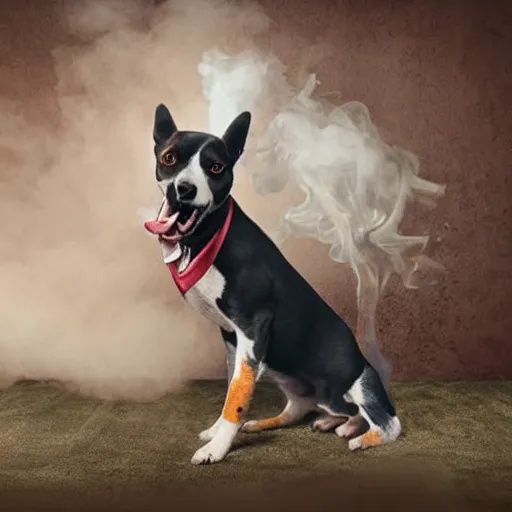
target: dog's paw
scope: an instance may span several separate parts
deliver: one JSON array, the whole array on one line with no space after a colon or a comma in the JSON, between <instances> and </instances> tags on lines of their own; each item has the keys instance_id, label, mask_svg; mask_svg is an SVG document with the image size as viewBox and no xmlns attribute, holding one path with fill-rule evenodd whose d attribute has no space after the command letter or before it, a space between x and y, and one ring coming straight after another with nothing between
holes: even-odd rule
<instances>
[{"instance_id":1,"label":"dog's paw","mask_svg":"<svg viewBox=\"0 0 512 512\"><path fill-rule=\"evenodd\" d=\"M362 422L360 417L353 417L335 429L336 434L340 437L349 437L354 436L361 431L362 427Z\"/></svg>"},{"instance_id":2,"label":"dog's paw","mask_svg":"<svg viewBox=\"0 0 512 512\"><path fill-rule=\"evenodd\" d=\"M348 445L348 447L350 451L354 451L361 450L365 448L363 444L362 437L363 436L360 436L349 440Z\"/></svg>"},{"instance_id":3,"label":"dog's paw","mask_svg":"<svg viewBox=\"0 0 512 512\"><path fill-rule=\"evenodd\" d=\"M260 423L256 420L251 420L244 423L241 428L241 432L248 433L257 432L262 429L259 427Z\"/></svg>"},{"instance_id":4,"label":"dog's paw","mask_svg":"<svg viewBox=\"0 0 512 512\"><path fill-rule=\"evenodd\" d=\"M213 426L200 432L198 436L200 440L207 442L211 441L214 437L218 429L215 427L217 426Z\"/></svg>"},{"instance_id":5,"label":"dog's paw","mask_svg":"<svg viewBox=\"0 0 512 512\"><path fill-rule=\"evenodd\" d=\"M329 415L322 415L314 421L311 427L314 432L320 432L324 433L333 431L333 430L346 420L344 418L336 417Z\"/></svg>"},{"instance_id":6,"label":"dog's paw","mask_svg":"<svg viewBox=\"0 0 512 512\"><path fill-rule=\"evenodd\" d=\"M210 464L222 461L225 457L228 451L224 446L214 440L209 442L205 445L196 451L194 455L191 460L191 464L198 465Z\"/></svg>"},{"instance_id":7,"label":"dog's paw","mask_svg":"<svg viewBox=\"0 0 512 512\"><path fill-rule=\"evenodd\" d=\"M222 422L222 416L220 416L213 425L199 433L199 438L203 441L208 442L210 441L214 438L218 431Z\"/></svg>"},{"instance_id":8,"label":"dog's paw","mask_svg":"<svg viewBox=\"0 0 512 512\"><path fill-rule=\"evenodd\" d=\"M349 440L348 445L350 451L363 450L372 447L381 445L387 442L382 433L376 430L371 429L359 436Z\"/></svg>"}]
</instances>

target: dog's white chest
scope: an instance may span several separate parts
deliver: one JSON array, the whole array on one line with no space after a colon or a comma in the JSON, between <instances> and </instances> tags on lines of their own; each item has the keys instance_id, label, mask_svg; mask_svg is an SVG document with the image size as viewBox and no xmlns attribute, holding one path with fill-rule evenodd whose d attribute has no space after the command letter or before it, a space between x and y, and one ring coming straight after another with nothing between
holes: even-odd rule
<instances>
[{"instance_id":1,"label":"dog's white chest","mask_svg":"<svg viewBox=\"0 0 512 512\"><path fill-rule=\"evenodd\" d=\"M229 331L233 330L232 324L222 311L217 306L216 301L221 297L225 287L226 282L224 276L212 265L201 279L189 290L185 293L185 298L190 305L198 312L225 330Z\"/></svg>"}]
</instances>

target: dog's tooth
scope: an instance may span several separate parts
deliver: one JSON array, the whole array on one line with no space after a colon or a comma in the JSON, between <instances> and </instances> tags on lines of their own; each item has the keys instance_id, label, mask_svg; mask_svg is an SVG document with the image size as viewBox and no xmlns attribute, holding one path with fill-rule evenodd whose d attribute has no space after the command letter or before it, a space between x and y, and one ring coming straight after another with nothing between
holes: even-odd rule
<instances>
[{"instance_id":1,"label":"dog's tooth","mask_svg":"<svg viewBox=\"0 0 512 512\"><path fill-rule=\"evenodd\" d=\"M166 229L170 229L173 226L177 219L179 214L179 211L171 216L162 220L161 222L165 224Z\"/></svg>"},{"instance_id":2,"label":"dog's tooth","mask_svg":"<svg viewBox=\"0 0 512 512\"><path fill-rule=\"evenodd\" d=\"M166 219L169 212L169 203L166 197L164 200L161 206L160 211L157 218L157 221L162 221L165 217Z\"/></svg>"}]
</instances>

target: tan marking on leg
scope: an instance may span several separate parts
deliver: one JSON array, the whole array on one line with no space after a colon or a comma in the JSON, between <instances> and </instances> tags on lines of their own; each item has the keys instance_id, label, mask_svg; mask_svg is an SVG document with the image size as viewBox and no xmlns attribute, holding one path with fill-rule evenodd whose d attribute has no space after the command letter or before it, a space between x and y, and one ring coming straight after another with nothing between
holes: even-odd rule
<instances>
[{"instance_id":1,"label":"tan marking on leg","mask_svg":"<svg viewBox=\"0 0 512 512\"><path fill-rule=\"evenodd\" d=\"M369 430L361 436L361 448L364 449L369 447L376 446L383 444L384 442L382 435L377 431L373 430Z\"/></svg>"},{"instance_id":2,"label":"tan marking on leg","mask_svg":"<svg viewBox=\"0 0 512 512\"><path fill-rule=\"evenodd\" d=\"M245 361L241 361L239 375L234 376L229 387L223 411L223 418L233 423L240 423L243 414L247 408L255 387L256 377L254 369Z\"/></svg>"},{"instance_id":3,"label":"tan marking on leg","mask_svg":"<svg viewBox=\"0 0 512 512\"><path fill-rule=\"evenodd\" d=\"M243 428L243 432L258 432L263 430L267 430L276 429L286 424L290 421L290 416L284 412L274 417L266 418L258 420L254 420L245 424Z\"/></svg>"}]
</instances>

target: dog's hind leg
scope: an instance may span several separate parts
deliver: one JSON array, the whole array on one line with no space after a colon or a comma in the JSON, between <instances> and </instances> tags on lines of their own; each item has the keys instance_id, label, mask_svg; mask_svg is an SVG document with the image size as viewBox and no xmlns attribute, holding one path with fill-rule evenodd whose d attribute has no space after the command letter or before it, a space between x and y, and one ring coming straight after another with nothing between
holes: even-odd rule
<instances>
[{"instance_id":1,"label":"dog's hind leg","mask_svg":"<svg viewBox=\"0 0 512 512\"><path fill-rule=\"evenodd\" d=\"M242 428L243 432L251 433L282 428L294 425L303 420L308 413L316 410L314 397L308 393L308 388L305 384L293 379L274 375L274 378L285 395L287 399L286 405L283 411L277 416L256 420L247 421Z\"/></svg>"},{"instance_id":2,"label":"dog's hind leg","mask_svg":"<svg viewBox=\"0 0 512 512\"><path fill-rule=\"evenodd\" d=\"M369 429L363 434L349 440L349 450L363 449L388 443L397 439L401 432L401 425L396 413L393 405L376 371L369 364L364 369L360 377L356 380L345 396L358 406L362 417L366 420L369 425ZM343 435L345 433L342 428L346 425L341 425L339 435Z\"/></svg>"},{"instance_id":3,"label":"dog's hind leg","mask_svg":"<svg viewBox=\"0 0 512 512\"><path fill-rule=\"evenodd\" d=\"M242 431L247 433L258 432L265 430L269 430L287 427L294 425L302 420L310 412L315 409L313 408L311 400L305 400L296 396L288 396L288 401L283 411L277 416L255 420L248 421L242 426Z\"/></svg>"},{"instance_id":4,"label":"dog's hind leg","mask_svg":"<svg viewBox=\"0 0 512 512\"><path fill-rule=\"evenodd\" d=\"M359 411L358 406L345 400L341 386L338 383L330 384L329 397L327 403L318 402L318 408L325 412L313 422L312 431L328 432L341 427L350 422L353 418L357 418Z\"/></svg>"}]
</instances>

